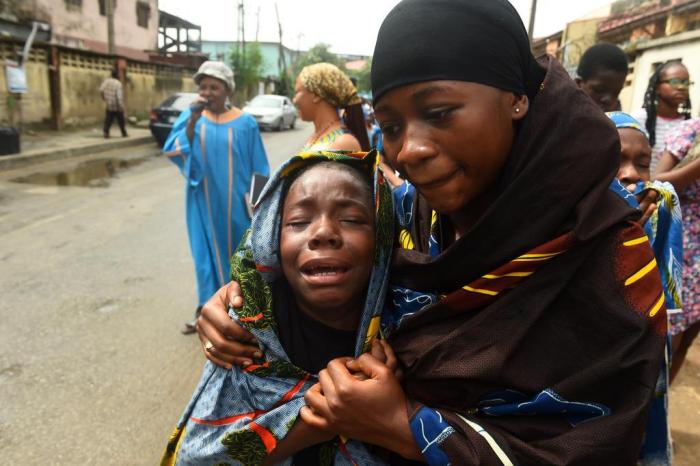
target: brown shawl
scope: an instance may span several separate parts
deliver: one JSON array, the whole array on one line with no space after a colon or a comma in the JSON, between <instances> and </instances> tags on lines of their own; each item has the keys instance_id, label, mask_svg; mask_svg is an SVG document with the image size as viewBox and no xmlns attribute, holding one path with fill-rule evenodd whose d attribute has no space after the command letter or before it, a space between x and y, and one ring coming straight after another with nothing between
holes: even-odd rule
<instances>
[{"instance_id":1,"label":"brown shawl","mask_svg":"<svg viewBox=\"0 0 700 466\"><path fill-rule=\"evenodd\" d=\"M608 186L619 167L619 141L615 129L602 112L577 88L561 66L553 59L545 59L546 77L520 128L499 184L499 196L473 229L435 259L426 255L431 211L419 197L414 206L417 218L412 235L418 251L399 250L395 255L392 282L416 290L439 291L447 296L438 303L407 318L389 339L405 368L404 388L415 412L422 404L437 409L456 431L440 444L453 464L503 464L488 441L473 425L481 426L515 464L635 464L641 444L647 409L662 362L666 320L659 275L653 264L653 254L640 227L630 221L637 215ZM611 414L572 426L563 415L487 415L477 404L491 393L509 389L533 396L548 388L568 401L603 404ZM484 298L485 278L504 277L503 271L527 270L528 261L517 257L548 257L547 261L531 261L533 274L514 274L494 286L498 293Z\"/></svg>"}]
</instances>

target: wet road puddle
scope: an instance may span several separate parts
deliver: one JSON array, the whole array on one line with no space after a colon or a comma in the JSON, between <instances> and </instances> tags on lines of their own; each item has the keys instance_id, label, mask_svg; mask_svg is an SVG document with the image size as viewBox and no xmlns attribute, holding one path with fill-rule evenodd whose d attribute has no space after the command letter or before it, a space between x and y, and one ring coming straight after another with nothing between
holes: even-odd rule
<instances>
[{"instance_id":1,"label":"wet road puddle","mask_svg":"<svg viewBox=\"0 0 700 466\"><path fill-rule=\"evenodd\" d=\"M80 163L71 169L63 171L54 171L40 172L12 179L14 182L48 186L76 186L99 187L108 187L109 183L108 179L113 177L119 172L140 164L144 160L139 158L131 159L103 158Z\"/></svg>"}]
</instances>

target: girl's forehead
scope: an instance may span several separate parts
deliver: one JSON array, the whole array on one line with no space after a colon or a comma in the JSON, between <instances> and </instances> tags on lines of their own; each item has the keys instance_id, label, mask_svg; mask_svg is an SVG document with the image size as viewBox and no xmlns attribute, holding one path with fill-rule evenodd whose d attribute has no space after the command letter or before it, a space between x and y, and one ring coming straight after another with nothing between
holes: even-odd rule
<instances>
[{"instance_id":1,"label":"girl's forehead","mask_svg":"<svg viewBox=\"0 0 700 466\"><path fill-rule=\"evenodd\" d=\"M350 194L357 194L363 197L371 198L371 190L369 186L368 181L363 178L363 175L352 168L338 164L334 166L326 164L319 164L309 168L298 176L291 184L288 192L287 197L301 195L320 199L328 194L330 190L344 191ZM370 194L366 197L364 194Z\"/></svg>"},{"instance_id":2,"label":"girl's forehead","mask_svg":"<svg viewBox=\"0 0 700 466\"><path fill-rule=\"evenodd\" d=\"M670 74L677 75L687 75L688 71L686 67L681 63L675 63L668 65L661 73L664 77Z\"/></svg>"}]
</instances>

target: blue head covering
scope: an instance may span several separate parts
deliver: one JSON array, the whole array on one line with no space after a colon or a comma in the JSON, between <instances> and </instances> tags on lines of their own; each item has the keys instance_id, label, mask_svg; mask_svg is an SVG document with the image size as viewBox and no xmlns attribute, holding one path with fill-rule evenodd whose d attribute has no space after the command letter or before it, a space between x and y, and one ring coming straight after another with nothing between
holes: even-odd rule
<instances>
[{"instance_id":1,"label":"blue head covering","mask_svg":"<svg viewBox=\"0 0 700 466\"><path fill-rule=\"evenodd\" d=\"M649 134L641 124L633 117L627 113L619 111L613 112L607 112L606 114L613 122L618 129L623 128L630 128L635 129L641 132L649 140Z\"/></svg>"}]
</instances>

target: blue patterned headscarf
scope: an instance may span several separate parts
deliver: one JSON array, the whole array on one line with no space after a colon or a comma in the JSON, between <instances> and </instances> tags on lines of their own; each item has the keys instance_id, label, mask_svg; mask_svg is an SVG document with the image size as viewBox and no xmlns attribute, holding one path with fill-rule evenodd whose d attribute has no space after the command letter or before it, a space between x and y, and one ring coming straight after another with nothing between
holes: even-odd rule
<instances>
[{"instance_id":1,"label":"blue patterned headscarf","mask_svg":"<svg viewBox=\"0 0 700 466\"><path fill-rule=\"evenodd\" d=\"M280 227L284 198L295 174L314 163L329 161L350 165L373 177L375 209L375 257L358 330L355 357L367 351L379 331L381 313L388 284L388 268L393 242L393 206L390 190L377 167L378 156L376 151L357 153L321 151L301 153L293 157L278 170L267 183L256 206L251 226L231 260L232 279L240 283L245 304L240 308L229 308L229 317L256 336L264 355L263 359L245 368L234 367L228 370L207 362L198 386L168 443L161 466L205 465L260 465L293 426L304 403L304 393L317 381L317 377L292 363L284 350L277 332L277 323L274 317L271 284L281 276L279 257ZM322 446L323 453L335 466L356 464L381 466L383 461L375 457L359 442L338 438ZM291 458L281 464L291 464Z\"/></svg>"},{"instance_id":2,"label":"blue patterned headscarf","mask_svg":"<svg viewBox=\"0 0 700 466\"><path fill-rule=\"evenodd\" d=\"M641 124L633 117L627 113L619 111L613 112L607 112L606 114L613 122L618 129L625 128L629 128L637 130L641 132L649 140L649 134Z\"/></svg>"}]
</instances>

